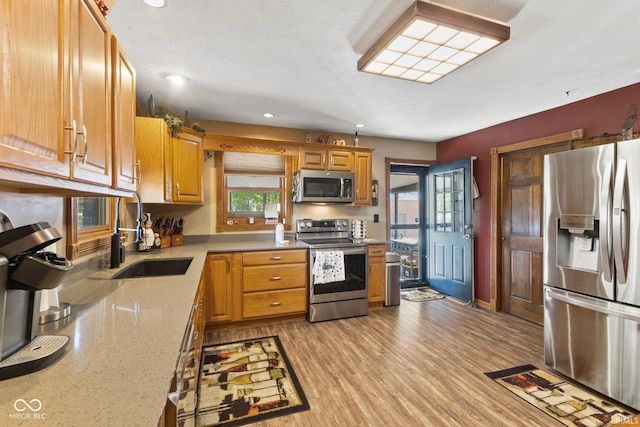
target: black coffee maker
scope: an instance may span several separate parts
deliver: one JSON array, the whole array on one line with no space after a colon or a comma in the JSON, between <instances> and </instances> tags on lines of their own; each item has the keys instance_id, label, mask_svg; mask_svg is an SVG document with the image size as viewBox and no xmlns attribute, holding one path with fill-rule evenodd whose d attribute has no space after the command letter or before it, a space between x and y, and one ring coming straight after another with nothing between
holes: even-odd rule
<instances>
[{"instance_id":1,"label":"black coffee maker","mask_svg":"<svg viewBox=\"0 0 640 427\"><path fill-rule=\"evenodd\" d=\"M69 340L67 336L47 335L37 335L40 313L40 290L56 288L64 277L73 267L70 261L58 256L54 253L41 250L63 238L58 231L45 222L14 228L7 216L0 211L0 221L2 228L0 235L0 380L23 375L41 369L57 360L64 352L64 348Z\"/></svg>"}]
</instances>

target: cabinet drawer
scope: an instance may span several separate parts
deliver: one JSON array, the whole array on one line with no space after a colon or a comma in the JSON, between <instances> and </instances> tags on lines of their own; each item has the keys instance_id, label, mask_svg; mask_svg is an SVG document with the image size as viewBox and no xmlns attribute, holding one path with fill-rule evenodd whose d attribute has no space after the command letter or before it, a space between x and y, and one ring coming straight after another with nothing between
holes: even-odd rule
<instances>
[{"instance_id":1,"label":"cabinet drawer","mask_svg":"<svg viewBox=\"0 0 640 427\"><path fill-rule=\"evenodd\" d=\"M243 292L249 292L262 291L293 288L306 287L307 271L306 264L288 264L290 265L258 266L243 267Z\"/></svg>"},{"instance_id":2,"label":"cabinet drawer","mask_svg":"<svg viewBox=\"0 0 640 427\"><path fill-rule=\"evenodd\" d=\"M305 263L307 259L307 251L303 249L301 250L290 250L268 251L246 252L243 255L243 266L252 265L288 264L291 263Z\"/></svg>"},{"instance_id":3,"label":"cabinet drawer","mask_svg":"<svg viewBox=\"0 0 640 427\"><path fill-rule=\"evenodd\" d=\"M370 257L385 256L386 254L385 245L383 244L370 244L368 247L368 256Z\"/></svg>"},{"instance_id":4,"label":"cabinet drawer","mask_svg":"<svg viewBox=\"0 0 640 427\"><path fill-rule=\"evenodd\" d=\"M243 296L243 319L255 318L306 312L307 307L306 300L306 288L292 289L273 291L246 293Z\"/></svg>"}]
</instances>

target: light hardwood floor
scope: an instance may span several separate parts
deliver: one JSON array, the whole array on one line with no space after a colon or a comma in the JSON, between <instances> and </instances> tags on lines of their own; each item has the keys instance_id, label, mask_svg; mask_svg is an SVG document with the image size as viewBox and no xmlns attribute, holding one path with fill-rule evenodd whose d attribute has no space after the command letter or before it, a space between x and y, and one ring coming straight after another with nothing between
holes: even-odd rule
<instances>
[{"instance_id":1,"label":"light hardwood floor","mask_svg":"<svg viewBox=\"0 0 640 427\"><path fill-rule=\"evenodd\" d=\"M427 302L402 301L400 305L372 312L367 316L316 323L300 321L243 329L207 332L205 345L273 335L278 335L310 403L311 410L256 423L252 426L342 426L555 426L562 425L486 377L483 372L500 370L529 363L543 369L543 327L509 315L470 307L449 298Z\"/></svg>"}]
</instances>

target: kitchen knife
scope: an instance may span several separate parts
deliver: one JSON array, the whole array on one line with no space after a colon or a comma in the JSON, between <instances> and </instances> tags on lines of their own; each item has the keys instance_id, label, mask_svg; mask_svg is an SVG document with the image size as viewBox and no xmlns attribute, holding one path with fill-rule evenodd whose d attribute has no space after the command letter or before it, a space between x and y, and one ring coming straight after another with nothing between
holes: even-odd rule
<instances>
[{"instance_id":1,"label":"kitchen knife","mask_svg":"<svg viewBox=\"0 0 640 427\"><path fill-rule=\"evenodd\" d=\"M174 234L181 235L183 231L184 221L184 219L183 218L179 218L175 229Z\"/></svg>"}]
</instances>

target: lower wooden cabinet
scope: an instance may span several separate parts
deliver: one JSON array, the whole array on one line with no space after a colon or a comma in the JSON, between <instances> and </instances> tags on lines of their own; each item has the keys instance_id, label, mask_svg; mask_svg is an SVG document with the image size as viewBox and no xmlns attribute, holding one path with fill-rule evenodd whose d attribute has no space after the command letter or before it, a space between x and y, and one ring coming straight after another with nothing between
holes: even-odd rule
<instances>
[{"instance_id":1,"label":"lower wooden cabinet","mask_svg":"<svg viewBox=\"0 0 640 427\"><path fill-rule=\"evenodd\" d=\"M205 284L206 318L207 323L227 322L233 320L234 314L233 298L234 284L234 276L233 272L234 266L237 262L234 258L240 259L240 254L230 253L228 254L208 254L203 273L203 279Z\"/></svg>"},{"instance_id":2,"label":"lower wooden cabinet","mask_svg":"<svg viewBox=\"0 0 640 427\"><path fill-rule=\"evenodd\" d=\"M288 249L284 250L271 250L208 254L203 279L205 283L206 305L206 321L211 324L215 324L307 313L308 270L306 249Z\"/></svg>"},{"instance_id":3,"label":"lower wooden cabinet","mask_svg":"<svg viewBox=\"0 0 640 427\"><path fill-rule=\"evenodd\" d=\"M368 251L369 275L368 290L369 296L368 294L369 303L383 303L385 299L386 289L386 253L385 244L369 244Z\"/></svg>"},{"instance_id":4,"label":"lower wooden cabinet","mask_svg":"<svg viewBox=\"0 0 640 427\"><path fill-rule=\"evenodd\" d=\"M277 290L243 293L243 319L249 319L278 316L299 313L305 313L307 308L306 299L306 288L299 287L294 289Z\"/></svg>"},{"instance_id":5,"label":"lower wooden cabinet","mask_svg":"<svg viewBox=\"0 0 640 427\"><path fill-rule=\"evenodd\" d=\"M282 250L247 252L243 253L242 308L242 316L243 320L303 313L307 312L307 284L308 280L307 253L306 249L294 250Z\"/></svg>"}]
</instances>

